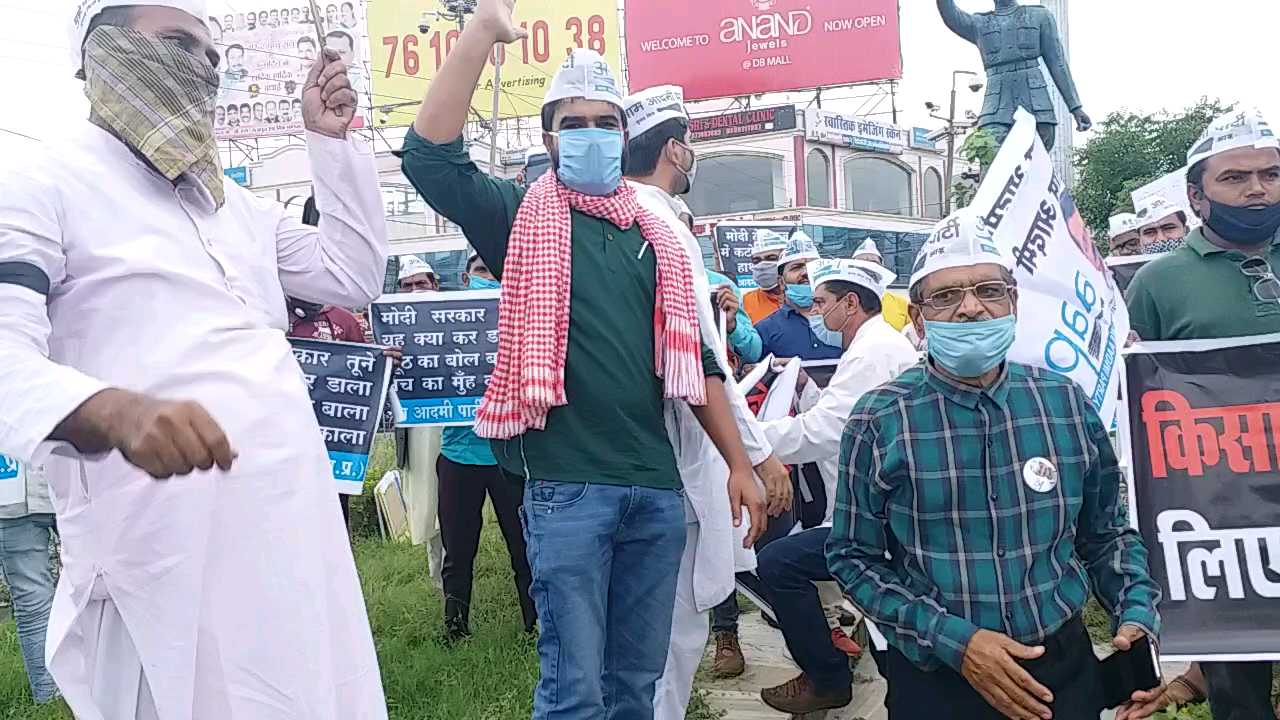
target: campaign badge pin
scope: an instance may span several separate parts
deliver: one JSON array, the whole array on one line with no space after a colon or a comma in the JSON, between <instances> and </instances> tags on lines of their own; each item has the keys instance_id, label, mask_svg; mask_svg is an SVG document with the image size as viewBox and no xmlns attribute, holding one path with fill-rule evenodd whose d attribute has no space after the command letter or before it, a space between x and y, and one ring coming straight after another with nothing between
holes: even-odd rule
<instances>
[{"instance_id":1,"label":"campaign badge pin","mask_svg":"<svg viewBox=\"0 0 1280 720\"><path fill-rule=\"evenodd\" d=\"M1029 459L1024 465L1023 472L1024 481L1029 488L1038 493L1046 493L1052 491L1058 483L1058 472L1055 466L1048 459L1041 457Z\"/></svg>"}]
</instances>

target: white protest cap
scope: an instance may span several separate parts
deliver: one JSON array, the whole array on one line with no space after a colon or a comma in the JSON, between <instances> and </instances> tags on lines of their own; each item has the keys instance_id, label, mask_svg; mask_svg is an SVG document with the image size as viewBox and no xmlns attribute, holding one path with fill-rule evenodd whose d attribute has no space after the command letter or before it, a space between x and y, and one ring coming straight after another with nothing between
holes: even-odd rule
<instances>
[{"instance_id":1,"label":"white protest cap","mask_svg":"<svg viewBox=\"0 0 1280 720\"><path fill-rule=\"evenodd\" d=\"M995 264L1012 271L1012 264L1010 258L1001 253L993 238L991 230L977 211L971 208L965 208L955 212L937 224L917 255L910 280L910 286L914 287L927 276L939 270L983 264Z\"/></svg>"},{"instance_id":2,"label":"white protest cap","mask_svg":"<svg viewBox=\"0 0 1280 720\"><path fill-rule=\"evenodd\" d=\"M104 10L114 7L129 6L145 6L168 7L186 12L204 23L206 16L206 2L202 0L78 0L69 29L69 37L72 66L77 73L83 68L82 48L92 20Z\"/></svg>"},{"instance_id":3,"label":"white protest cap","mask_svg":"<svg viewBox=\"0 0 1280 720\"><path fill-rule=\"evenodd\" d=\"M778 266L782 267L790 263L798 261L811 261L821 259L816 246L810 237L802 231L796 231L789 239L778 261Z\"/></svg>"},{"instance_id":4,"label":"white protest cap","mask_svg":"<svg viewBox=\"0 0 1280 720\"><path fill-rule=\"evenodd\" d=\"M1131 213L1122 213L1114 216L1109 219L1109 234L1108 239L1112 240L1123 234L1139 229L1138 215Z\"/></svg>"},{"instance_id":5,"label":"white protest cap","mask_svg":"<svg viewBox=\"0 0 1280 720\"><path fill-rule=\"evenodd\" d=\"M399 268L398 281L402 281L407 278L422 274L428 274L435 275L434 271L429 264L416 256L409 255L399 257Z\"/></svg>"},{"instance_id":6,"label":"white protest cap","mask_svg":"<svg viewBox=\"0 0 1280 720\"><path fill-rule=\"evenodd\" d=\"M754 257L773 252L780 252L785 251L787 244L787 240L782 234L766 229L758 229L755 233L755 239L751 249L751 255Z\"/></svg>"},{"instance_id":7,"label":"white protest cap","mask_svg":"<svg viewBox=\"0 0 1280 720\"><path fill-rule=\"evenodd\" d=\"M624 104L612 71L603 57L595 51L580 48L574 50L561 66L551 81L543 102L544 107L556 101L573 98L582 98L587 100L608 102L623 110Z\"/></svg>"},{"instance_id":8,"label":"white protest cap","mask_svg":"<svg viewBox=\"0 0 1280 720\"><path fill-rule=\"evenodd\" d=\"M881 258L883 257L879 250L873 238L868 237L864 242L853 254L854 257L865 255L873 255Z\"/></svg>"},{"instance_id":9,"label":"white protest cap","mask_svg":"<svg viewBox=\"0 0 1280 720\"><path fill-rule=\"evenodd\" d=\"M1189 151L1187 165L1191 167L1204 160L1230 150L1249 147L1257 149L1270 148L1280 148L1280 142L1258 109L1228 112L1212 122Z\"/></svg>"},{"instance_id":10,"label":"white protest cap","mask_svg":"<svg viewBox=\"0 0 1280 720\"><path fill-rule=\"evenodd\" d=\"M1171 203L1160 195L1152 195L1140 202L1135 217L1136 228L1158 222L1173 214L1182 213L1185 222L1185 212L1179 207Z\"/></svg>"},{"instance_id":11,"label":"white protest cap","mask_svg":"<svg viewBox=\"0 0 1280 720\"><path fill-rule=\"evenodd\" d=\"M625 102L625 112L631 140L635 139L662 123L672 119L683 119L687 121L688 117L684 104L683 87L672 85L661 85L637 92L628 97Z\"/></svg>"},{"instance_id":12,"label":"white protest cap","mask_svg":"<svg viewBox=\"0 0 1280 720\"><path fill-rule=\"evenodd\" d=\"M845 259L819 259L808 263L808 276L811 287L816 291L821 284L830 281L845 281L865 288L875 293L877 297L883 296L889 285L896 277L895 273L882 266L871 262Z\"/></svg>"}]
</instances>

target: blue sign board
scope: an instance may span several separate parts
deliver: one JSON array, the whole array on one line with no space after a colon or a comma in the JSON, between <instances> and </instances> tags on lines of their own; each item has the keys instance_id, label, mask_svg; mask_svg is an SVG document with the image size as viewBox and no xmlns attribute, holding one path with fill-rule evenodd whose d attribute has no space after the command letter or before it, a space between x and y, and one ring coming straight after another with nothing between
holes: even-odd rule
<instances>
[{"instance_id":1,"label":"blue sign board","mask_svg":"<svg viewBox=\"0 0 1280 720\"><path fill-rule=\"evenodd\" d=\"M937 151L937 143L929 139L930 132L927 128L914 127L912 131L910 144L913 148L933 151Z\"/></svg>"},{"instance_id":2,"label":"blue sign board","mask_svg":"<svg viewBox=\"0 0 1280 720\"><path fill-rule=\"evenodd\" d=\"M239 186L247 187L249 183L249 175L247 166L237 166L224 169L224 175L236 182Z\"/></svg>"}]
</instances>

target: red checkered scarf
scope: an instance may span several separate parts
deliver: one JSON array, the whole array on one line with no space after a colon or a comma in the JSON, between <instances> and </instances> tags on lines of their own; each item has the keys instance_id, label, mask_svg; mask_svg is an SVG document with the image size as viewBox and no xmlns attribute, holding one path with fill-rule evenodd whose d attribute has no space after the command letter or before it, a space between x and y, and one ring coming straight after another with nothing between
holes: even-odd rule
<instances>
[{"instance_id":1,"label":"red checkered scarf","mask_svg":"<svg viewBox=\"0 0 1280 720\"><path fill-rule=\"evenodd\" d=\"M626 228L637 222L648 247L652 247L657 261L657 284L654 317L655 339L655 372L664 382L664 395L698 405L705 405L705 380L701 360L701 343L690 263L679 240L665 222L640 206L634 188L624 181L615 193L602 197L584 195L568 188L549 172L529 189L516 215L507 248L499 308L499 339L496 365L476 418L475 433L484 438L509 439L530 429L543 430L549 408L567 404L564 379L571 296L571 209ZM589 311L610 312L607 307Z\"/></svg>"}]
</instances>

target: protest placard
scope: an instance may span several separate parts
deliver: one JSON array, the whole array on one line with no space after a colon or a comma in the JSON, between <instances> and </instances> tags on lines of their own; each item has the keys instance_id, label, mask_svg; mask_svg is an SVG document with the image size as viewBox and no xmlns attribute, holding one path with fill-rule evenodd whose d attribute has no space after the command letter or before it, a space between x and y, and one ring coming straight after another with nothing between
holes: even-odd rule
<instances>
[{"instance_id":1,"label":"protest placard","mask_svg":"<svg viewBox=\"0 0 1280 720\"><path fill-rule=\"evenodd\" d=\"M293 353L301 368L310 393L316 418L325 441L339 493L361 495L374 438L389 386L390 364L380 348L360 344L291 338Z\"/></svg>"},{"instance_id":2,"label":"protest placard","mask_svg":"<svg viewBox=\"0 0 1280 720\"><path fill-rule=\"evenodd\" d=\"M1009 354L1010 360L1049 369L1067 376L1081 386L1109 427L1116 417L1121 369L1118 352L1129 333L1129 317L1122 295L1098 250L1068 191L1055 176L1051 160L1039 136L1033 116L1020 109L1013 127L970 204L982 214L998 246L1013 260L1018 288L1018 336Z\"/></svg>"},{"instance_id":3,"label":"protest placard","mask_svg":"<svg viewBox=\"0 0 1280 720\"><path fill-rule=\"evenodd\" d=\"M397 424L403 427L426 426L471 426L496 362L498 341L498 290L437 293L386 295L373 304L370 317L375 337L380 345L400 347L405 355L393 374L393 386L405 418Z\"/></svg>"},{"instance_id":4,"label":"protest placard","mask_svg":"<svg viewBox=\"0 0 1280 720\"><path fill-rule=\"evenodd\" d=\"M1162 660L1280 660L1280 559L1280 487L1276 483L1280 454L1280 335L1228 339L1137 344L1126 351L1125 393L1129 420L1120 434L1132 467L1131 516L1148 547L1151 572L1163 589L1161 646Z\"/></svg>"},{"instance_id":5,"label":"protest placard","mask_svg":"<svg viewBox=\"0 0 1280 720\"><path fill-rule=\"evenodd\" d=\"M1113 256L1106 258L1105 262L1121 294L1125 293L1137 272L1145 265L1160 256L1156 255L1135 255L1131 256Z\"/></svg>"},{"instance_id":6,"label":"protest placard","mask_svg":"<svg viewBox=\"0 0 1280 720\"><path fill-rule=\"evenodd\" d=\"M742 222L738 221L724 221L717 224L713 242L718 270L731 279L743 290L755 289L757 285L752 274L751 250L760 232L771 232L779 234L785 239L789 237L796 227L796 223L772 221Z\"/></svg>"}]
</instances>

